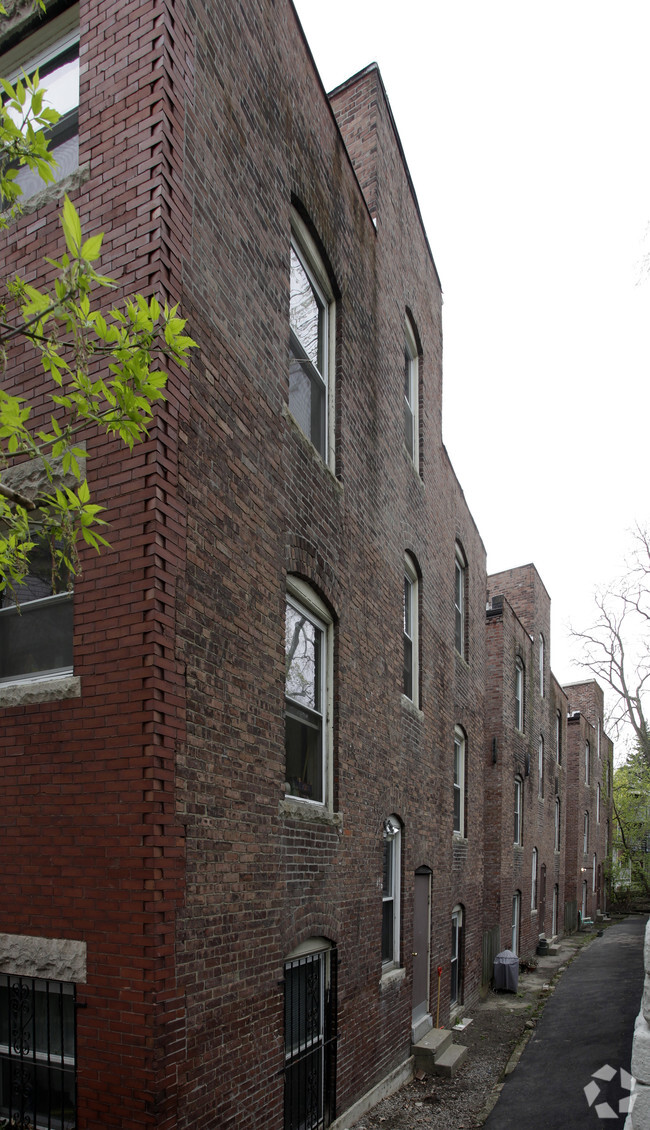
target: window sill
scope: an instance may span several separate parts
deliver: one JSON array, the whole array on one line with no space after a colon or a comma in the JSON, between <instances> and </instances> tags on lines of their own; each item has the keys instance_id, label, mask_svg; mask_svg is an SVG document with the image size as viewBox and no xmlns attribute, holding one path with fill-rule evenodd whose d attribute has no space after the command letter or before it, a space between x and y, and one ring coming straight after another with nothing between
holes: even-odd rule
<instances>
[{"instance_id":1,"label":"window sill","mask_svg":"<svg viewBox=\"0 0 650 1130\"><path fill-rule=\"evenodd\" d=\"M457 831L453 831L452 835L454 843L461 845L468 845L468 838L462 833Z\"/></svg>"},{"instance_id":2,"label":"window sill","mask_svg":"<svg viewBox=\"0 0 650 1130\"><path fill-rule=\"evenodd\" d=\"M460 652L455 648L455 657L456 661L460 663L465 669L469 670L469 663L465 655Z\"/></svg>"},{"instance_id":3,"label":"window sill","mask_svg":"<svg viewBox=\"0 0 650 1130\"><path fill-rule=\"evenodd\" d=\"M400 986L405 979L406 975L406 968L392 968L388 967L382 974L380 981L380 988L381 992L387 991Z\"/></svg>"},{"instance_id":4,"label":"window sill","mask_svg":"<svg viewBox=\"0 0 650 1130\"><path fill-rule=\"evenodd\" d=\"M279 813L280 817L295 819L305 822L318 824L336 828L341 834L343 827L343 818L342 813L332 811L324 806L294 798L287 797L279 802Z\"/></svg>"},{"instance_id":5,"label":"window sill","mask_svg":"<svg viewBox=\"0 0 650 1130\"><path fill-rule=\"evenodd\" d=\"M8 709L13 707L33 705L81 697L81 681L79 677L71 674L61 674L40 679L35 678L0 684L0 709Z\"/></svg>"},{"instance_id":6,"label":"window sill","mask_svg":"<svg viewBox=\"0 0 650 1130\"><path fill-rule=\"evenodd\" d=\"M415 703L415 702L403 693L401 695L402 706L420 720L424 719L423 711Z\"/></svg>"},{"instance_id":7,"label":"window sill","mask_svg":"<svg viewBox=\"0 0 650 1130\"><path fill-rule=\"evenodd\" d=\"M282 410L285 417L300 440L305 446L315 465L327 472L333 483L342 494L344 489L342 484L327 461L323 457L306 434L305 434L300 425L291 412L287 404L284 404Z\"/></svg>"},{"instance_id":8,"label":"window sill","mask_svg":"<svg viewBox=\"0 0 650 1130\"><path fill-rule=\"evenodd\" d=\"M21 210L16 220L33 213L39 209L51 203L60 203L65 195L77 190L89 179L90 173L89 163L80 166L74 171L57 181L47 184L43 189L32 195L20 199Z\"/></svg>"}]
</instances>

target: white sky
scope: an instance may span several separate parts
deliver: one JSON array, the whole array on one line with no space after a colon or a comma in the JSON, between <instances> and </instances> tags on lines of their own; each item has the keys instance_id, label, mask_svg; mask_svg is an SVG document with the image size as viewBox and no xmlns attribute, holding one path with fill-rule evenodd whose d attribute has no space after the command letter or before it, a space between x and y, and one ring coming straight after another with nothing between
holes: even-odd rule
<instances>
[{"instance_id":1,"label":"white sky","mask_svg":"<svg viewBox=\"0 0 650 1130\"><path fill-rule=\"evenodd\" d=\"M632 525L650 518L647 490L647 437L650 426L650 277L640 267L650 252L650 65L650 3L646 0L546 0L400 0L294 0L327 91L374 60L380 66L443 287L444 373L443 434L453 463L486 546L490 573L534 561L553 601L552 668L562 683L586 677L571 661L576 649L567 638L567 624L590 625L593 590L618 574Z\"/></svg>"}]
</instances>

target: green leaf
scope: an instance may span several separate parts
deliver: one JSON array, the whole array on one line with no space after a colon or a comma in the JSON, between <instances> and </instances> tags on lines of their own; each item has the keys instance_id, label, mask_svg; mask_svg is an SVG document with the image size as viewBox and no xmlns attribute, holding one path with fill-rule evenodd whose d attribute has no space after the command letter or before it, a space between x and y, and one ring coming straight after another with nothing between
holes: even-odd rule
<instances>
[{"instance_id":1,"label":"green leaf","mask_svg":"<svg viewBox=\"0 0 650 1130\"><path fill-rule=\"evenodd\" d=\"M82 241L82 234L80 221L77 212L66 193L64 200L64 205L61 217L61 221L67 246L70 252L75 258L78 257Z\"/></svg>"},{"instance_id":2,"label":"green leaf","mask_svg":"<svg viewBox=\"0 0 650 1130\"><path fill-rule=\"evenodd\" d=\"M103 238L103 232L85 240L81 249L81 257L92 263L99 257Z\"/></svg>"}]
</instances>

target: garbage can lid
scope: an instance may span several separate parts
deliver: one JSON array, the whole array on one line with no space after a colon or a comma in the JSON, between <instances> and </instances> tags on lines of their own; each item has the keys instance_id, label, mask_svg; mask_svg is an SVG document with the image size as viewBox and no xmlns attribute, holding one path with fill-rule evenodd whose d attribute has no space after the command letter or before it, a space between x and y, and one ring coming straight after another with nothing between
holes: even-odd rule
<instances>
[{"instance_id":1,"label":"garbage can lid","mask_svg":"<svg viewBox=\"0 0 650 1130\"><path fill-rule=\"evenodd\" d=\"M518 956L511 950L504 950L495 956L494 960L495 964L502 964L507 965L515 963L518 963Z\"/></svg>"}]
</instances>

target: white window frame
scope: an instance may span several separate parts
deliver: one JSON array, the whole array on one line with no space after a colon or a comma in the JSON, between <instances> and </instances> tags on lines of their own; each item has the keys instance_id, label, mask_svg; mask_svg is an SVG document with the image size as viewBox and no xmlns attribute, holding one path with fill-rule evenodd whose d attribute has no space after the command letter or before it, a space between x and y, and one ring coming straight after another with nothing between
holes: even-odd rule
<instances>
[{"instance_id":1,"label":"white window frame","mask_svg":"<svg viewBox=\"0 0 650 1130\"><path fill-rule=\"evenodd\" d=\"M587 739L585 742L585 784L590 785L591 767L590 763L591 759L591 754L590 743Z\"/></svg>"},{"instance_id":2,"label":"white window frame","mask_svg":"<svg viewBox=\"0 0 650 1130\"><path fill-rule=\"evenodd\" d=\"M77 47L77 56L80 37L80 4L75 3L57 16L48 20L7 52L0 56L0 74L13 84L25 74L31 77L37 69L41 72L50 63ZM55 156L57 149L78 136L79 91L77 86L75 106L63 113L59 123L48 131L50 152ZM16 181L22 188L24 200L46 187L46 183L27 166L21 166ZM61 180L66 174L59 168L53 167L54 180ZM47 85L47 76L41 79L41 86ZM75 156L78 156L78 142L75 142ZM48 105L47 94L43 105Z\"/></svg>"},{"instance_id":3,"label":"white window frame","mask_svg":"<svg viewBox=\"0 0 650 1130\"><path fill-rule=\"evenodd\" d=\"M456 542L455 549L454 591L455 631L455 646L457 653L466 659L466 594L467 564L465 555L460 544Z\"/></svg>"},{"instance_id":4,"label":"white window frame","mask_svg":"<svg viewBox=\"0 0 650 1130\"><path fill-rule=\"evenodd\" d=\"M600 716L597 721L597 757L599 761L601 758L601 721Z\"/></svg>"},{"instance_id":5,"label":"white window frame","mask_svg":"<svg viewBox=\"0 0 650 1130\"><path fill-rule=\"evenodd\" d=\"M596 823L600 825L601 819L601 785L598 781L596 791Z\"/></svg>"},{"instance_id":6,"label":"white window frame","mask_svg":"<svg viewBox=\"0 0 650 1130\"><path fill-rule=\"evenodd\" d=\"M461 987L462 971L461 959L463 918L463 908L457 904L452 911L452 928L450 970L450 1006L461 1003L462 997ZM454 990L454 980L455 982L455 993Z\"/></svg>"},{"instance_id":7,"label":"white window frame","mask_svg":"<svg viewBox=\"0 0 650 1130\"><path fill-rule=\"evenodd\" d=\"M404 341L404 439L405 447L415 469L419 473L419 361L417 345L413 328L407 316L405 320Z\"/></svg>"},{"instance_id":8,"label":"white window frame","mask_svg":"<svg viewBox=\"0 0 650 1130\"><path fill-rule=\"evenodd\" d=\"M521 893L518 889L513 895L512 906L511 943L511 950L519 957L520 930L521 922Z\"/></svg>"},{"instance_id":9,"label":"white window frame","mask_svg":"<svg viewBox=\"0 0 650 1130\"><path fill-rule=\"evenodd\" d=\"M382 973L387 972L399 966L400 958L400 914L401 892L401 826L398 816L392 815L384 822L383 839L382 915ZM390 953L384 954L383 923L389 919L392 931L392 942Z\"/></svg>"},{"instance_id":10,"label":"white window frame","mask_svg":"<svg viewBox=\"0 0 650 1130\"><path fill-rule=\"evenodd\" d=\"M559 852L561 845L561 805L560 798L556 796L555 803L554 826L554 851Z\"/></svg>"},{"instance_id":11,"label":"white window frame","mask_svg":"<svg viewBox=\"0 0 650 1130\"><path fill-rule=\"evenodd\" d=\"M538 795L539 799L544 799L544 739L542 734L540 733L538 743Z\"/></svg>"},{"instance_id":12,"label":"white window frame","mask_svg":"<svg viewBox=\"0 0 650 1130\"><path fill-rule=\"evenodd\" d=\"M556 761L558 765L562 763L562 714L561 710L556 710Z\"/></svg>"},{"instance_id":13,"label":"white window frame","mask_svg":"<svg viewBox=\"0 0 650 1130\"><path fill-rule=\"evenodd\" d=\"M320 685L321 716L322 720L321 741L321 798L311 798L292 791L288 779L285 784L285 794L289 799L310 805L331 807L332 785L333 774L332 765L332 735L333 653L332 640L333 622L327 607L310 586L300 578L290 575L287 579L286 603L303 615L321 632ZM294 701L287 695L285 690L285 700ZM298 702L298 708L305 709Z\"/></svg>"},{"instance_id":14,"label":"white window frame","mask_svg":"<svg viewBox=\"0 0 650 1130\"><path fill-rule=\"evenodd\" d=\"M585 855L588 851L589 841L589 812L585 811L584 815L583 826L583 852Z\"/></svg>"},{"instance_id":15,"label":"white window frame","mask_svg":"<svg viewBox=\"0 0 650 1130\"><path fill-rule=\"evenodd\" d=\"M419 588L417 572L413 561L407 553L404 559L403 631L404 661L403 665L402 694L417 707L419 706ZM410 677L411 686L408 694L407 681L407 671ZM410 653L410 663L406 658Z\"/></svg>"},{"instance_id":16,"label":"white window frame","mask_svg":"<svg viewBox=\"0 0 650 1130\"><path fill-rule=\"evenodd\" d=\"M517 656L515 662L515 727L518 731L523 733L525 730L525 667L522 658Z\"/></svg>"},{"instance_id":17,"label":"white window frame","mask_svg":"<svg viewBox=\"0 0 650 1130\"><path fill-rule=\"evenodd\" d=\"M552 917L552 937L556 936L558 932L559 902L559 885L555 883L553 890Z\"/></svg>"},{"instance_id":18,"label":"white window frame","mask_svg":"<svg viewBox=\"0 0 650 1130\"><path fill-rule=\"evenodd\" d=\"M535 846L532 851L531 868L531 912L537 911L538 907L538 850Z\"/></svg>"},{"instance_id":19,"label":"white window frame","mask_svg":"<svg viewBox=\"0 0 650 1130\"><path fill-rule=\"evenodd\" d=\"M465 822L465 784L466 762L466 738L462 727L456 726L454 733L454 761L453 770L454 774L453 791L453 834L460 838L465 838L466 833Z\"/></svg>"},{"instance_id":20,"label":"white window frame","mask_svg":"<svg viewBox=\"0 0 650 1130\"><path fill-rule=\"evenodd\" d=\"M597 853L594 851L592 861L592 893L596 893L597 864Z\"/></svg>"},{"instance_id":21,"label":"white window frame","mask_svg":"<svg viewBox=\"0 0 650 1130\"><path fill-rule=\"evenodd\" d=\"M316 382L322 384L324 417L323 426L323 450L304 429L296 418L297 425L329 468L334 472L334 434L335 338L336 307L331 283L315 242L307 226L296 210L291 211L291 248L296 255L312 288L317 303L323 311L319 345L323 360L320 369L304 356L304 350L298 351L299 340L296 336L294 353L294 334L290 326L290 357L299 356L302 363L306 365Z\"/></svg>"},{"instance_id":22,"label":"white window frame","mask_svg":"<svg viewBox=\"0 0 650 1130\"><path fill-rule=\"evenodd\" d=\"M545 642L543 634L540 632L539 639L539 675L540 697L545 698Z\"/></svg>"},{"instance_id":23,"label":"white window frame","mask_svg":"<svg viewBox=\"0 0 650 1130\"><path fill-rule=\"evenodd\" d=\"M514 846L523 846L523 780L518 774L514 781L514 823L513 830L514 838L513 840Z\"/></svg>"}]
</instances>

